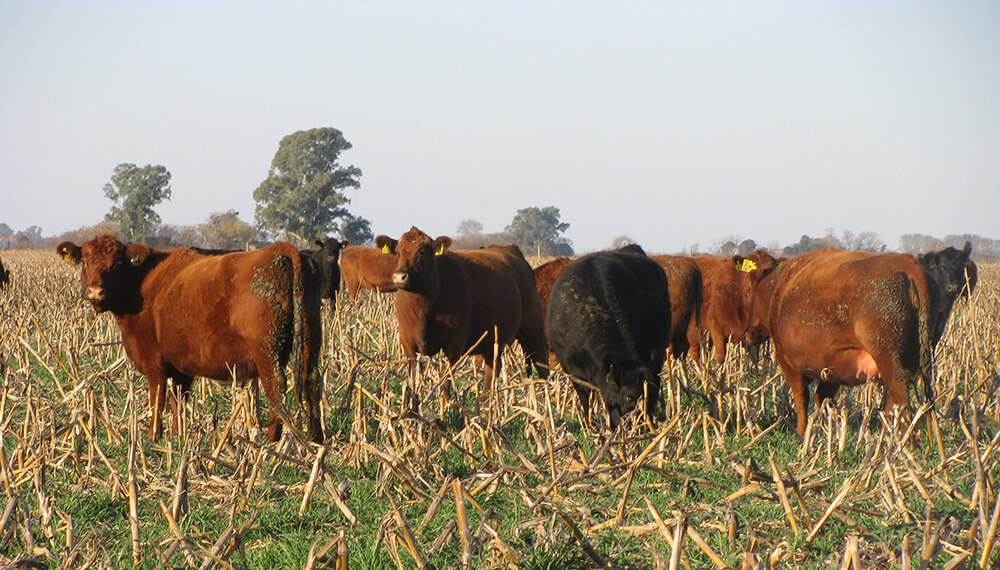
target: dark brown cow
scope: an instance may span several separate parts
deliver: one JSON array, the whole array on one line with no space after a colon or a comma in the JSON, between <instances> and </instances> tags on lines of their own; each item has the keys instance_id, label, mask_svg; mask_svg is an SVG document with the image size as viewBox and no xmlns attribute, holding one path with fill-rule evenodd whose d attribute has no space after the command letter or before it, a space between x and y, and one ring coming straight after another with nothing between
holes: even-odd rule
<instances>
[{"instance_id":1,"label":"dark brown cow","mask_svg":"<svg viewBox=\"0 0 1000 570\"><path fill-rule=\"evenodd\" d=\"M331 313L336 311L336 296L340 287L341 275L338 259L341 251L350 245L348 241L340 241L334 238L327 238L323 240L314 240L319 249L313 250L301 250L302 255L310 258L317 264L321 275L321 284L320 293L321 299L329 299Z\"/></svg>"},{"instance_id":2,"label":"dark brown cow","mask_svg":"<svg viewBox=\"0 0 1000 570\"><path fill-rule=\"evenodd\" d=\"M765 250L757 250L746 257L735 255L731 258L725 258L703 255L693 257L702 273L703 283L703 302L701 316L701 329L706 330L714 347L715 360L720 364L724 363L727 342L740 342L744 340L749 323L749 311L753 285L753 281L761 276L764 268L773 267L777 262ZM698 343L692 343L690 353L693 360L697 361L701 355ZM689 326L695 327L698 323L693 323Z\"/></svg>"},{"instance_id":3,"label":"dark brown cow","mask_svg":"<svg viewBox=\"0 0 1000 570\"><path fill-rule=\"evenodd\" d=\"M259 377L271 406L268 434L273 442L280 436L281 424L277 407L282 405L287 381L284 366L291 364L296 395L307 411L309 439L320 443L323 438L320 410L321 384L316 371L321 342L319 275L314 263L303 259L293 245L281 242L250 252L205 256L187 249L153 250L142 244L123 244L112 236L104 234L80 246L64 241L56 250L67 262L81 263L82 296L99 312L110 311L119 325L124 348L138 370L147 377L153 415L148 434L155 439L161 432L161 418L168 396L175 411L175 428L179 411L177 399L189 393L195 375L223 381L242 381ZM167 391L167 378L174 380L171 391Z\"/></svg>"},{"instance_id":4,"label":"dark brown cow","mask_svg":"<svg viewBox=\"0 0 1000 570\"><path fill-rule=\"evenodd\" d=\"M968 251L949 250L936 259L939 271L930 274L913 256L898 254L878 254L857 251L821 250L797 256L782 264L772 300L769 323L776 357L791 388L797 415L797 432L803 435L807 422L808 405L806 389L808 381L818 381L815 396L817 406L824 399L833 397L840 386L856 386L875 379L886 387L886 405L906 405L908 401L907 387L919 376L924 377L925 389L929 397L935 331L944 329L940 316L944 307L950 308L961 288Z\"/></svg>"},{"instance_id":5,"label":"dark brown cow","mask_svg":"<svg viewBox=\"0 0 1000 570\"><path fill-rule=\"evenodd\" d=\"M671 310L671 353L674 358L681 358L700 342L701 338L699 327L703 303L703 280L701 271L695 261L689 257L677 256L654 255L649 257L658 263L663 269L667 277Z\"/></svg>"},{"instance_id":6,"label":"dark brown cow","mask_svg":"<svg viewBox=\"0 0 1000 570\"><path fill-rule=\"evenodd\" d=\"M340 262L341 278L347 288L349 298L354 299L360 289L373 290L379 292L393 292L397 289L393 282L392 275L396 268L397 263L396 250L396 240L384 235L380 235L375 238L376 247L348 246L340 253ZM444 252L451 246L451 237L441 236L437 239Z\"/></svg>"},{"instance_id":7,"label":"dark brown cow","mask_svg":"<svg viewBox=\"0 0 1000 570\"><path fill-rule=\"evenodd\" d=\"M396 307L402 347L413 368L417 353L431 356L442 350L453 365L466 351L483 357L486 369L486 391L491 390L494 377L493 363L499 359L493 348L507 346L516 338L521 345L529 364L548 365L548 349L544 333L544 319L531 268L517 246L491 246L475 250L463 250L441 253L441 238L433 240L414 226L399 239L397 246L398 263L392 279L398 290ZM548 375L546 366L536 366L542 379Z\"/></svg>"}]
</instances>

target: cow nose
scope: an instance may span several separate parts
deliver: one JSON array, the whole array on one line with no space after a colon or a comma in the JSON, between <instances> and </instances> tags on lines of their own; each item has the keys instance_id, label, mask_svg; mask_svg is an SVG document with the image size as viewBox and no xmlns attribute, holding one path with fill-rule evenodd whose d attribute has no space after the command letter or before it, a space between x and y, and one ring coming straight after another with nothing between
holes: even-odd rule
<instances>
[{"instance_id":1,"label":"cow nose","mask_svg":"<svg viewBox=\"0 0 1000 570\"><path fill-rule=\"evenodd\" d=\"M392 280L394 285L399 286L404 285L407 281L408 277L408 273L402 272L397 272L392 273Z\"/></svg>"},{"instance_id":2,"label":"cow nose","mask_svg":"<svg viewBox=\"0 0 1000 570\"><path fill-rule=\"evenodd\" d=\"M85 294L85 299L89 301L99 301L103 300L104 296L104 292L102 287L97 285L92 285L86 287Z\"/></svg>"}]
</instances>

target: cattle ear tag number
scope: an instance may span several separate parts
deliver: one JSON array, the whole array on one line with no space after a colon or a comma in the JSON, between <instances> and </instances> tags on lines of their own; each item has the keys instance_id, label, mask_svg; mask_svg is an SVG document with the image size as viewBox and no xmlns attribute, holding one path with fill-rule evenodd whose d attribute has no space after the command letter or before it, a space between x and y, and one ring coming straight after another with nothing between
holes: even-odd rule
<instances>
[{"instance_id":1,"label":"cattle ear tag number","mask_svg":"<svg viewBox=\"0 0 1000 570\"><path fill-rule=\"evenodd\" d=\"M383 245L381 249L382 253L388 254L389 253L390 253L388 245Z\"/></svg>"},{"instance_id":2,"label":"cattle ear tag number","mask_svg":"<svg viewBox=\"0 0 1000 570\"><path fill-rule=\"evenodd\" d=\"M740 271L748 273L756 269L757 269L757 265L753 261L745 258L739 268Z\"/></svg>"}]
</instances>

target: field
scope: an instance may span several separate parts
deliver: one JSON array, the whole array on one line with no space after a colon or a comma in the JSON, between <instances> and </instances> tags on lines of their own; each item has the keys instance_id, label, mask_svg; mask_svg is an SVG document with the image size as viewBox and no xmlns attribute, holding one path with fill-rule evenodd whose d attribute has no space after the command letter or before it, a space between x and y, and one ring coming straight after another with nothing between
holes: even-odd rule
<instances>
[{"instance_id":1,"label":"field","mask_svg":"<svg viewBox=\"0 0 1000 570\"><path fill-rule=\"evenodd\" d=\"M959 301L937 353L934 408L923 405L911 389L912 423L882 412L879 386L840 391L836 402L813 415L804 442L796 436L789 391L767 353L757 365L738 347L722 367L669 361L662 375L666 418L655 427L631 418L613 435L580 417L576 395L561 372L544 382L523 374L510 354L496 392L480 395L482 377L466 362L451 370L444 359L432 358L424 375L411 378L398 346L392 296L359 295L358 301L342 300L334 314L325 312L324 394L326 445L308 444L290 429L277 444L266 443L260 424L267 408L251 388L199 380L184 412L185 429L154 442L146 437L148 395L144 378L128 363L111 315L97 315L79 296L79 273L51 252L12 251L1 254L14 282L0 294L0 568L16 560L22 567L105 568L451 568L716 568L913 568L996 567L1000 562L995 545L1000 517L1000 411L996 403L1000 377L1000 265L980 266L980 283L971 301Z\"/></svg>"}]
</instances>

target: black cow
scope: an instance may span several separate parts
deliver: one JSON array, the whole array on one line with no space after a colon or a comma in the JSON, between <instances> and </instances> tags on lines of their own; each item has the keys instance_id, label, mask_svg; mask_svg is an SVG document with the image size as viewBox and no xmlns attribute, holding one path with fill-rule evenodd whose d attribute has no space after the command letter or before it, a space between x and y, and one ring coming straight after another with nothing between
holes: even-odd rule
<instances>
[{"instance_id":1,"label":"black cow","mask_svg":"<svg viewBox=\"0 0 1000 570\"><path fill-rule=\"evenodd\" d=\"M2 261L0 261L0 289L5 288L9 283L9 270L5 269L3 265Z\"/></svg>"},{"instance_id":2,"label":"black cow","mask_svg":"<svg viewBox=\"0 0 1000 570\"><path fill-rule=\"evenodd\" d=\"M930 313L932 341L935 346L942 336L948 319L956 299L962 291L975 286L977 271L975 264L969 259L971 252L971 243L967 241L962 251L952 247L937 251L918 255L918 262L929 277L928 282L930 288L932 313Z\"/></svg>"},{"instance_id":3,"label":"black cow","mask_svg":"<svg viewBox=\"0 0 1000 570\"><path fill-rule=\"evenodd\" d=\"M331 311L335 311L336 294L340 286L341 274L338 260L341 251L350 244L347 240L341 241L331 238L324 240L317 240L313 242L320 248L316 250L301 250L302 255L310 258L318 264L322 277L321 298L330 300Z\"/></svg>"},{"instance_id":4,"label":"black cow","mask_svg":"<svg viewBox=\"0 0 1000 570\"><path fill-rule=\"evenodd\" d=\"M670 304L667 279L664 270L636 244L616 250L588 254L569 264L553 285L547 311L547 325L552 349L567 372L597 388L603 397L612 429L618 426L622 417L634 409L639 398L646 391L646 414L652 418L660 397L660 374L670 340ZM574 380L574 385L585 412L589 412L590 387Z\"/></svg>"}]
</instances>

